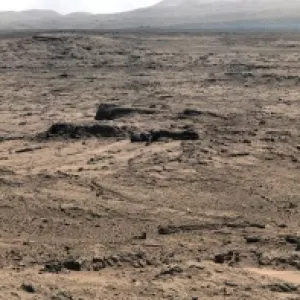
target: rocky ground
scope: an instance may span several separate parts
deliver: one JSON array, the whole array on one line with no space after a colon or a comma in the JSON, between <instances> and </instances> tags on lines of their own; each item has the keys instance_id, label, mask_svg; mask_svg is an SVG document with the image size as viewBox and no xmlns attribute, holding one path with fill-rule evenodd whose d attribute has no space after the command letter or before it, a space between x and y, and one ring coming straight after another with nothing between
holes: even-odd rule
<instances>
[{"instance_id":1,"label":"rocky ground","mask_svg":"<svg viewBox=\"0 0 300 300\"><path fill-rule=\"evenodd\" d=\"M2 37L0 44L0 299L50 299L54 300L121 299L300 299L300 234L299 230L300 204L300 37L295 34L159 34L120 34L84 35L67 33Z\"/></svg>"}]
</instances>

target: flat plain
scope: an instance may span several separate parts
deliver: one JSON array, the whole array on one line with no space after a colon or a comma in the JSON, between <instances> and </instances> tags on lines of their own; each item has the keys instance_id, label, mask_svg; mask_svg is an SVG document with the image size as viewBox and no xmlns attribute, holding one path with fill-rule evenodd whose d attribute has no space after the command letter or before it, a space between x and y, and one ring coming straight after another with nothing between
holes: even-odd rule
<instances>
[{"instance_id":1,"label":"flat plain","mask_svg":"<svg viewBox=\"0 0 300 300\"><path fill-rule=\"evenodd\" d=\"M300 231L300 37L295 33L247 33L173 34L127 33L85 34L71 33L7 35L0 40L0 299L50 299L54 300L109 299L300 299ZM98 109L102 111L100 120L94 120ZM160 132L159 138L152 138L153 132Z\"/></svg>"}]
</instances>

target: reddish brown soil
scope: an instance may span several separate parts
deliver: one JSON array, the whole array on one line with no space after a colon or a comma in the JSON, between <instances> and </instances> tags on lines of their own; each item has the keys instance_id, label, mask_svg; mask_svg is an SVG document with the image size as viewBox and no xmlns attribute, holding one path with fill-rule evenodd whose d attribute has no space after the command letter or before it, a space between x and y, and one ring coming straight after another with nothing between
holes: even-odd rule
<instances>
[{"instance_id":1,"label":"reddish brown soil","mask_svg":"<svg viewBox=\"0 0 300 300\"><path fill-rule=\"evenodd\" d=\"M140 35L136 34L117 34L93 35L65 34L43 39L34 39L29 36L0 39L0 226L0 299L193 299L300 299L295 279L288 286L279 281L284 277L271 278L269 272L253 273L249 268L261 268L290 271L300 270L300 239L299 229L300 211L300 36L289 34ZM42 135L53 123L64 122L85 126L95 123L125 129L125 135L116 137L92 137L83 133L73 138L69 136L47 137ZM131 131L162 130L176 131L193 130L199 134L199 139L189 141L164 139L150 143L131 143L127 133ZM114 103L122 106L156 110L154 114L133 113L113 120L94 121L98 103ZM29 293L23 284L33 284L34 293ZM197 110L197 114L182 114L187 109Z\"/></svg>"}]
</instances>

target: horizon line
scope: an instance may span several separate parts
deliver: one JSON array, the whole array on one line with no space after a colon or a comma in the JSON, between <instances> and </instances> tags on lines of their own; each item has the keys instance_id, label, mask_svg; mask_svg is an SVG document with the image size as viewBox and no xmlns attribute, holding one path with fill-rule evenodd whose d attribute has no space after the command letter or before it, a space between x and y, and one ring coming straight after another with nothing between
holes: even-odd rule
<instances>
[{"instance_id":1,"label":"horizon line","mask_svg":"<svg viewBox=\"0 0 300 300\"><path fill-rule=\"evenodd\" d=\"M74 14L80 14L99 15L105 15L120 14L124 13L129 12L140 10L150 8L157 5L159 2L158 3L151 5L149 5L132 9L124 10L120 11L108 12L96 12L96 13L88 11L74 11L66 13L60 12L56 10L53 9L33 8L22 10L0 10L0 14L3 13L24 13L33 11L50 12L56 13L58 15L62 16L66 16Z\"/></svg>"}]
</instances>

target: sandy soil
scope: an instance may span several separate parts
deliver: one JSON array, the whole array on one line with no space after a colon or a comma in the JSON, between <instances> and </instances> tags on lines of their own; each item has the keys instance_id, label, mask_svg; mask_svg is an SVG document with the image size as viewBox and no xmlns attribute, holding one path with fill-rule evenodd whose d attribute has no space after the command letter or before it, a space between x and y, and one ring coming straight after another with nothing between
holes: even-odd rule
<instances>
[{"instance_id":1,"label":"sandy soil","mask_svg":"<svg viewBox=\"0 0 300 300\"><path fill-rule=\"evenodd\" d=\"M299 299L300 241L299 223L300 177L300 37L292 34L226 34L188 35L112 34L100 35L58 34L36 37L28 36L0 39L0 231L0 299L193 299ZM194 131L200 136L195 140L162 138L151 143L130 143L130 133L164 130L170 132ZM136 109L135 113L120 116L110 120L94 121L98 106L102 102ZM67 130L54 132L48 129L56 123L69 123ZM104 133L98 129L100 125L112 130ZM141 109L152 109L154 114L141 113ZM96 134L89 129L98 126Z\"/></svg>"}]
</instances>

